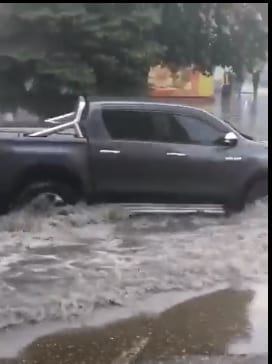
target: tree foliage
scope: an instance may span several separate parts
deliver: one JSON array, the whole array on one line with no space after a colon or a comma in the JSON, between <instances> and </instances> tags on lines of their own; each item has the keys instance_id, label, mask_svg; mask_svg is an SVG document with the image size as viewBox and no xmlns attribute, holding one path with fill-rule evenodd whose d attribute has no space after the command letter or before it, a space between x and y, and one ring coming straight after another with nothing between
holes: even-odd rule
<instances>
[{"instance_id":1,"label":"tree foliage","mask_svg":"<svg viewBox=\"0 0 272 364\"><path fill-rule=\"evenodd\" d=\"M261 71L267 59L268 41L267 23L263 20L261 15L252 4L242 3L244 4L233 4L233 7L230 18L230 33L228 45L228 65L232 66L235 71L242 77L244 72L254 73L256 71Z\"/></svg>"},{"instance_id":2,"label":"tree foliage","mask_svg":"<svg viewBox=\"0 0 272 364\"><path fill-rule=\"evenodd\" d=\"M267 21L263 19L261 14L265 14L265 7L255 6L260 4L238 3L172 3L170 4L164 4L162 8L162 20L160 28L160 38L167 50L164 55L164 61L173 65L182 65L187 66L192 64L204 71L208 71L212 72L215 66L231 66L237 74L241 75L244 72L252 72L267 60L267 42L268 38L267 25Z\"/></svg>"},{"instance_id":3,"label":"tree foliage","mask_svg":"<svg viewBox=\"0 0 272 364\"><path fill-rule=\"evenodd\" d=\"M152 5L132 4L92 4L80 3L74 4L46 3L42 4L36 3L9 4L9 12L4 14L4 19L1 23L0 53L2 60L0 67L4 70L11 67L17 68L17 72L23 74L25 79L33 80L33 88L39 89L47 84L66 90L96 92L107 90L111 92L113 88L131 85L136 86L141 82L148 69L155 55L159 55L160 47L152 38L152 30L159 20L158 9Z\"/></svg>"},{"instance_id":4,"label":"tree foliage","mask_svg":"<svg viewBox=\"0 0 272 364\"><path fill-rule=\"evenodd\" d=\"M258 7L248 3L238 4L228 3L47 3L0 3L0 89L5 89L5 94L12 88L19 93L23 90L28 93L41 94L59 92L64 93L115 94L126 93L144 89L148 70L151 65L159 62L169 64L173 67L194 65L203 71L212 71L216 65L232 66L237 73L241 73L245 70L252 72L261 62L265 62L267 55L267 24L260 19Z\"/></svg>"}]
</instances>

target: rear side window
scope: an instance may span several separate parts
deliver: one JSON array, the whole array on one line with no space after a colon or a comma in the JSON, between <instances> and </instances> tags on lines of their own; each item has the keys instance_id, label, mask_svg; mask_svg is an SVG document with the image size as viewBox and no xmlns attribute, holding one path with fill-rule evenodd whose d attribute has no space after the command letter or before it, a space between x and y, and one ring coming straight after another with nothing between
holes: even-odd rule
<instances>
[{"instance_id":1,"label":"rear side window","mask_svg":"<svg viewBox=\"0 0 272 364\"><path fill-rule=\"evenodd\" d=\"M143 112L134 111L126 110L103 110L102 113L105 126L112 139L128 140L151 141L154 133L153 126L151 120L149 120L147 113Z\"/></svg>"}]
</instances>

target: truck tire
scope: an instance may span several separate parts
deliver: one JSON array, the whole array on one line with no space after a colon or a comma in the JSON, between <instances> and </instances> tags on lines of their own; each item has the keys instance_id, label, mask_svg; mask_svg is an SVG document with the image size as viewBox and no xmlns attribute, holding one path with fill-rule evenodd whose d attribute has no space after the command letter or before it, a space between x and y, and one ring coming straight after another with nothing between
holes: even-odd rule
<instances>
[{"instance_id":1,"label":"truck tire","mask_svg":"<svg viewBox=\"0 0 272 364\"><path fill-rule=\"evenodd\" d=\"M256 201L265 197L268 195L268 187L267 178L263 177L255 180L244 188L244 192L243 190L238 197L237 195L232 197L225 205L225 211L228 216L232 214L233 213L238 213L242 212L245 208L247 206L255 202Z\"/></svg>"},{"instance_id":2,"label":"truck tire","mask_svg":"<svg viewBox=\"0 0 272 364\"><path fill-rule=\"evenodd\" d=\"M49 181L45 182L39 181L41 182L34 182L24 187L15 200L11 207L11 209L15 208L19 208L24 206L30 203L40 195L57 196L62 200L63 204L67 205L73 205L77 203L80 199L80 195L78 191L73 187L68 184L62 182L54 181Z\"/></svg>"},{"instance_id":3,"label":"truck tire","mask_svg":"<svg viewBox=\"0 0 272 364\"><path fill-rule=\"evenodd\" d=\"M267 196L268 196L268 183L267 178L260 178L252 183L246 191L244 201L245 205L251 204L252 203Z\"/></svg>"}]
</instances>

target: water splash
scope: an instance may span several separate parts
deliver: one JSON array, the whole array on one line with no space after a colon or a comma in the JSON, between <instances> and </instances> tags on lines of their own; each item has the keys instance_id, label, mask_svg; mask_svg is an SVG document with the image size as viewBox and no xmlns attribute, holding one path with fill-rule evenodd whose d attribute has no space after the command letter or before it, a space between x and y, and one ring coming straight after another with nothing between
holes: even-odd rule
<instances>
[{"instance_id":1,"label":"water splash","mask_svg":"<svg viewBox=\"0 0 272 364\"><path fill-rule=\"evenodd\" d=\"M199 290L210 288L219 284L226 284L237 288L245 279L252 282L266 279L268 270L268 243L267 202L257 204L241 214L229 218L181 217L158 217L128 219L124 218L116 219L118 212L113 220L112 208L107 206L95 207L77 206L73 208L63 208L38 212L31 209L11 214L0 218L0 298L0 328L26 323L62 319L66 320L81 319L91 316L96 307L115 305L133 306L136 302L156 292Z\"/></svg>"}]
</instances>

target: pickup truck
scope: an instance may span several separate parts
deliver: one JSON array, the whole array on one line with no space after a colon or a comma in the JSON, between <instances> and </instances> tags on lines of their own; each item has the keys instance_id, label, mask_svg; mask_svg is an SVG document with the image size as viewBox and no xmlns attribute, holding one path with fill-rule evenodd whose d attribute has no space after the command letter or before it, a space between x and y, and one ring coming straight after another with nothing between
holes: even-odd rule
<instances>
[{"instance_id":1,"label":"pickup truck","mask_svg":"<svg viewBox=\"0 0 272 364\"><path fill-rule=\"evenodd\" d=\"M10 135L10 130L2 130L0 134L0 202L1 214L25 204L41 194L47 193L61 198L65 204L74 204L81 199L89 203L100 202L115 202L144 203L213 204L222 206L227 210L242 210L246 203L267 195L268 163L268 146L242 134L228 123L205 111L194 107L152 101L108 100L90 101L80 96L75 112L48 120L45 128Z\"/></svg>"}]
</instances>

